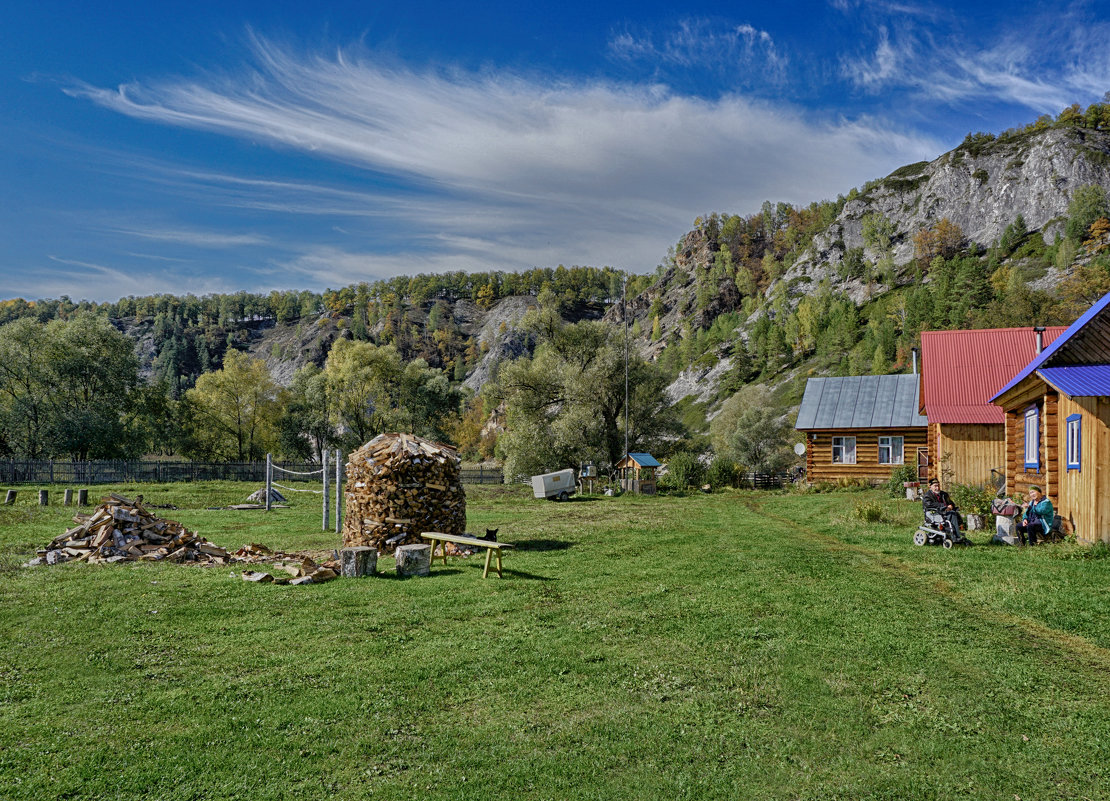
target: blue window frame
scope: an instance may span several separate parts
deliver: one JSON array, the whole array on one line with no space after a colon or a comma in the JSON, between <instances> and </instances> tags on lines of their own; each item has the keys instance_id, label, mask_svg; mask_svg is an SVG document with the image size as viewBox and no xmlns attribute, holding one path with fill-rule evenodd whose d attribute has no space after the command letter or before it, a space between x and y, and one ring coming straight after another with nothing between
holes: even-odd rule
<instances>
[{"instance_id":1,"label":"blue window frame","mask_svg":"<svg viewBox=\"0 0 1110 801\"><path fill-rule=\"evenodd\" d=\"M1024 467L1028 470L1039 471L1039 446L1040 442L1039 419L1039 409L1035 405L1026 409L1024 417L1025 426L1024 433Z\"/></svg>"},{"instance_id":2,"label":"blue window frame","mask_svg":"<svg viewBox=\"0 0 1110 801\"><path fill-rule=\"evenodd\" d=\"M1066 417L1066 461L1068 470L1081 470L1082 433L1081 426L1081 414L1074 414Z\"/></svg>"}]
</instances>

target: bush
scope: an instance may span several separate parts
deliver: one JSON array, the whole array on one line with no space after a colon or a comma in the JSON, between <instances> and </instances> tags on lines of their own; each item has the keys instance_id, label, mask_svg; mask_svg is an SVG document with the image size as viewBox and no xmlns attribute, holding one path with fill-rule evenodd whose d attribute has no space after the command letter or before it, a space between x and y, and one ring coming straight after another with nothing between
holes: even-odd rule
<instances>
[{"instance_id":1,"label":"bush","mask_svg":"<svg viewBox=\"0 0 1110 801\"><path fill-rule=\"evenodd\" d=\"M857 504L852 513L852 517L864 522L875 523L887 522L888 518L884 506L878 501L865 501Z\"/></svg>"},{"instance_id":2,"label":"bush","mask_svg":"<svg viewBox=\"0 0 1110 801\"><path fill-rule=\"evenodd\" d=\"M687 451L679 451L673 455L667 464L666 485L679 489L683 489L701 484L704 474L704 467L695 455Z\"/></svg>"},{"instance_id":3,"label":"bush","mask_svg":"<svg viewBox=\"0 0 1110 801\"><path fill-rule=\"evenodd\" d=\"M735 462L727 457L719 456L713 459L705 473L705 480L713 487L736 487L740 470Z\"/></svg>"},{"instance_id":4,"label":"bush","mask_svg":"<svg viewBox=\"0 0 1110 801\"><path fill-rule=\"evenodd\" d=\"M916 465L908 464L904 464L893 469L890 480L888 482L887 486L890 497L895 498L901 498L905 496L904 482L914 482L918 480L918 471Z\"/></svg>"},{"instance_id":5,"label":"bush","mask_svg":"<svg viewBox=\"0 0 1110 801\"><path fill-rule=\"evenodd\" d=\"M964 514L989 515L991 503L995 496L994 492L981 486L973 485L955 484L950 487L949 493L954 503Z\"/></svg>"}]
</instances>

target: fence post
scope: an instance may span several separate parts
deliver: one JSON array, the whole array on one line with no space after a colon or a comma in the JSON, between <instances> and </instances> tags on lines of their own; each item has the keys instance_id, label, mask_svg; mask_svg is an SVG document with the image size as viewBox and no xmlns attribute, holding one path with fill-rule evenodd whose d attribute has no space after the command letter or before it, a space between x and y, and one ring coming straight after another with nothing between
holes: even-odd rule
<instances>
[{"instance_id":1,"label":"fence post","mask_svg":"<svg viewBox=\"0 0 1110 801\"><path fill-rule=\"evenodd\" d=\"M265 492L265 508L267 512L271 511L271 498L272 476L272 455L267 452L266 461Z\"/></svg>"},{"instance_id":2,"label":"fence post","mask_svg":"<svg viewBox=\"0 0 1110 801\"><path fill-rule=\"evenodd\" d=\"M323 495L323 512L322 531L327 531L329 527L329 498L328 475L328 449L322 449L322 467Z\"/></svg>"},{"instance_id":3,"label":"fence post","mask_svg":"<svg viewBox=\"0 0 1110 801\"><path fill-rule=\"evenodd\" d=\"M335 499L335 533L339 535L341 528L342 504L341 494L342 464L340 457L340 452L338 448L335 451L335 487L334 491Z\"/></svg>"}]
</instances>

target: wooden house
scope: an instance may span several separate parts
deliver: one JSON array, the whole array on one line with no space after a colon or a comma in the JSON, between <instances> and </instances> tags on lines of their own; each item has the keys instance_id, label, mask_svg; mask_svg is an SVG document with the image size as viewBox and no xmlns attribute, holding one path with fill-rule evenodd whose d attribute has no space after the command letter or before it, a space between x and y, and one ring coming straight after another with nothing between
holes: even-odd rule
<instances>
[{"instance_id":1,"label":"wooden house","mask_svg":"<svg viewBox=\"0 0 1110 801\"><path fill-rule=\"evenodd\" d=\"M917 375L867 376L814 378L808 380L799 411L795 428L806 433L807 480L811 482L850 479L887 481L896 466L916 462L924 466L922 480L927 477L927 419L919 413L919 383Z\"/></svg>"},{"instance_id":2,"label":"wooden house","mask_svg":"<svg viewBox=\"0 0 1110 801\"><path fill-rule=\"evenodd\" d=\"M1030 484L1039 485L1063 519L1065 528L1083 542L1110 541L1110 294L1105 295L991 398L1005 413L1007 491L1012 495L1025 495Z\"/></svg>"},{"instance_id":3,"label":"wooden house","mask_svg":"<svg viewBox=\"0 0 1110 801\"><path fill-rule=\"evenodd\" d=\"M629 453L617 463L618 476L622 488L626 491L642 494L656 494L656 479L655 470L662 465L648 453Z\"/></svg>"},{"instance_id":4,"label":"wooden house","mask_svg":"<svg viewBox=\"0 0 1110 801\"><path fill-rule=\"evenodd\" d=\"M1005 462L1005 431L1003 411L989 400L1040 352L1066 329L1061 326L1044 328L1016 328L921 332L921 384L918 411L928 418L928 461L933 473L945 482L987 486L992 479L992 469L1003 473Z\"/></svg>"}]
</instances>

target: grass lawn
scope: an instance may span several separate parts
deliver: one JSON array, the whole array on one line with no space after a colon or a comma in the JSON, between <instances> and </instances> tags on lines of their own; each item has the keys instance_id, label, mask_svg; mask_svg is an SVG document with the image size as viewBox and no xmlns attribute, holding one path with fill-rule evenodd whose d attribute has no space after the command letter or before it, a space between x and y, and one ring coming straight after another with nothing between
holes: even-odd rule
<instances>
[{"instance_id":1,"label":"grass lawn","mask_svg":"<svg viewBox=\"0 0 1110 801\"><path fill-rule=\"evenodd\" d=\"M780 798L784 799L1099 798L1110 796L1110 623L1107 616L1108 552L1063 545L1024 549L985 546L948 550L911 545L919 505L883 499L888 523L862 523L851 517L857 503L882 498L878 493L793 494L747 492L542 502L520 487L470 487L467 492L470 530L500 527L499 539L518 546L505 554L505 579L481 579L483 557L450 560L426 578L398 580L383 557L378 578L296 587L243 583L236 569L143 564L17 568L34 550L65 530L71 509L31 506L33 492L23 487L16 507L0 507L0 795L5 799L579 799ZM321 532L317 496L295 496L293 508L270 513L205 510L240 500L253 486L215 482L106 488L181 508L159 512L232 549L251 541L286 549L336 548L335 535Z\"/></svg>"}]
</instances>

